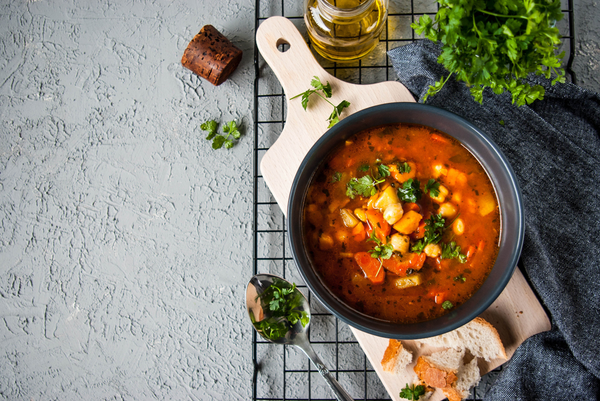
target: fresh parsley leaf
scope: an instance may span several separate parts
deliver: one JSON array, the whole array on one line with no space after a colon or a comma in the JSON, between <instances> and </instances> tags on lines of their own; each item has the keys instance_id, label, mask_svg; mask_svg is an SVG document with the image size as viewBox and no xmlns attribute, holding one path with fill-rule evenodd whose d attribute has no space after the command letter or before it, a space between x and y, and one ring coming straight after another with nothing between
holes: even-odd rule
<instances>
[{"instance_id":1,"label":"fresh parsley leaf","mask_svg":"<svg viewBox=\"0 0 600 401\"><path fill-rule=\"evenodd\" d=\"M289 99L292 100L298 97L301 97L301 103L304 110L307 110L309 98L313 93L325 100L333 107L333 111L327 119L329 123L328 129L335 125L339 121L342 111L346 108L350 106L350 102L344 100L336 106L327 99L332 97L332 89L330 83L323 84L317 76L314 76L310 83L313 89L309 89Z\"/></svg>"},{"instance_id":2,"label":"fresh parsley leaf","mask_svg":"<svg viewBox=\"0 0 600 401\"><path fill-rule=\"evenodd\" d=\"M414 203L421 198L422 194L420 187L420 182L416 179L410 179L404 182L403 186L398 189L398 196L401 201Z\"/></svg>"},{"instance_id":3,"label":"fresh parsley leaf","mask_svg":"<svg viewBox=\"0 0 600 401\"><path fill-rule=\"evenodd\" d=\"M358 171L361 172L365 172L369 171L370 167L370 165L368 164L364 164L360 166L359 165Z\"/></svg>"},{"instance_id":4,"label":"fresh parsley leaf","mask_svg":"<svg viewBox=\"0 0 600 401\"><path fill-rule=\"evenodd\" d=\"M376 258L387 259L391 258L393 252L393 248L391 243L383 244L376 235L375 230L373 230L370 237L366 241L372 241L376 243L376 245L374 249L368 251L371 255L371 257Z\"/></svg>"},{"instance_id":5,"label":"fresh parsley leaf","mask_svg":"<svg viewBox=\"0 0 600 401\"><path fill-rule=\"evenodd\" d=\"M439 92L451 75L467 84L474 99L481 104L483 100L483 90L489 87L496 95L507 91L511 93L513 103L519 106L544 98L545 89L538 85L531 86L524 80L532 72L552 80L553 85L557 82L565 82L565 73L560 61L565 53L557 54L561 43L561 37L555 22L562 19L561 2L557 0L510 0L492 1L458 0L454 1L438 0L439 5L435 20L424 14L419 20L411 25L415 32L433 41L442 43L442 50L438 60L450 73L428 89L424 99Z\"/></svg>"},{"instance_id":6,"label":"fresh parsley leaf","mask_svg":"<svg viewBox=\"0 0 600 401\"><path fill-rule=\"evenodd\" d=\"M440 183L437 182L433 179L429 179L425 186L424 191L425 193L429 192L430 196L435 198L439 196L439 189Z\"/></svg>"},{"instance_id":7,"label":"fresh parsley leaf","mask_svg":"<svg viewBox=\"0 0 600 401\"><path fill-rule=\"evenodd\" d=\"M353 177L347 184L346 195L352 199L359 195L363 197L369 197L375 195L377 191L376 185L380 183L384 182L384 180L374 180L370 175L366 175L360 178Z\"/></svg>"},{"instance_id":8,"label":"fresh parsley leaf","mask_svg":"<svg viewBox=\"0 0 600 401\"><path fill-rule=\"evenodd\" d=\"M225 142L225 137L219 134L216 134L213 139L212 146L213 149L218 149L222 147Z\"/></svg>"},{"instance_id":9,"label":"fresh parsley leaf","mask_svg":"<svg viewBox=\"0 0 600 401\"><path fill-rule=\"evenodd\" d=\"M391 174L388 166L384 164L380 164L379 166L378 164L378 171L380 178L384 178L390 176L390 174Z\"/></svg>"},{"instance_id":10,"label":"fresh parsley leaf","mask_svg":"<svg viewBox=\"0 0 600 401\"><path fill-rule=\"evenodd\" d=\"M217 122L213 120L210 120L200 125L201 130L209 132L206 138L208 140L215 138L217 126Z\"/></svg>"},{"instance_id":11,"label":"fresh parsley leaf","mask_svg":"<svg viewBox=\"0 0 600 401\"><path fill-rule=\"evenodd\" d=\"M340 181L342 177L342 173L340 172L336 172L332 175L331 182L333 183L338 182Z\"/></svg>"},{"instance_id":12,"label":"fresh parsley leaf","mask_svg":"<svg viewBox=\"0 0 600 401\"><path fill-rule=\"evenodd\" d=\"M449 310L453 308L454 307L453 303L447 300L442 303L442 308L446 310Z\"/></svg>"},{"instance_id":13,"label":"fresh parsley leaf","mask_svg":"<svg viewBox=\"0 0 600 401\"><path fill-rule=\"evenodd\" d=\"M334 110L333 111L329 117L328 120L330 123L328 127L329 128L330 128L339 122L339 119L341 114L344 109L350 106L349 102L345 100L344 99L341 103L336 106L334 106Z\"/></svg>"},{"instance_id":14,"label":"fresh parsley leaf","mask_svg":"<svg viewBox=\"0 0 600 401\"><path fill-rule=\"evenodd\" d=\"M461 263L465 263L467 260L467 256L461 253L461 247L457 245L455 241L451 241L450 243L444 244L443 243L442 248L441 259L454 259L454 258L458 259Z\"/></svg>"},{"instance_id":15,"label":"fresh parsley leaf","mask_svg":"<svg viewBox=\"0 0 600 401\"><path fill-rule=\"evenodd\" d=\"M405 398L412 401L418 401L420 396L425 394L425 386L421 385L414 386L416 385L409 386L407 382L405 389L404 387L401 391L399 395L401 398Z\"/></svg>"},{"instance_id":16,"label":"fresh parsley leaf","mask_svg":"<svg viewBox=\"0 0 600 401\"><path fill-rule=\"evenodd\" d=\"M406 162L405 162L401 164L397 164L397 166L399 173L404 174L404 173L408 173L412 170L411 169L410 165Z\"/></svg>"}]
</instances>

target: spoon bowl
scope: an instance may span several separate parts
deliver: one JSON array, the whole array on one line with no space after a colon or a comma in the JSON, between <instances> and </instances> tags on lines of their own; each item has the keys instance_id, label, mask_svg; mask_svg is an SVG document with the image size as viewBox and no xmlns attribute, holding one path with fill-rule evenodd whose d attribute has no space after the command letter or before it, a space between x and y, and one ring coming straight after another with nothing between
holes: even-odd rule
<instances>
[{"instance_id":1,"label":"spoon bowl","mask_svg":"<svg viewBox=\"0 0 600 401\"><path fill-rule=\"evenodd\" d=\"M313 363L333 392L338 400L349 401L354 400L338 383L314 351L309 341L308 332L310 321L310 306L305 296L293 285L283 278L269 274L257 274L250 279L246 292L246 306L250 320L255 330L266 340L277 344L292 345L301 349ZM293 311L299 315L308 318L304 325L301 318L292 323L287 317L276 317L277 311L273 312L261 296L272 286L284 288L291 292L291 298L295 300ZM265 327L259 323L264 321L273 322L270 327ZM279 324L283 324L280 330L270 330Z\"/></svg>"}]
</instances>

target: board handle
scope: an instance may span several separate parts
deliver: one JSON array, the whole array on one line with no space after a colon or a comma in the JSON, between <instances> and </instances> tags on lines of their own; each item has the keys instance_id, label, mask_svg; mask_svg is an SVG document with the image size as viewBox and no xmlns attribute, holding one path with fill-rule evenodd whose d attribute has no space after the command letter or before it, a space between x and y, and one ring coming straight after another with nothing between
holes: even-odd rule
<instances>
[{"instance_id":1,"label":"board handle","mask_svg":"<svg viewBox=\"0 0 600 401\"><path fill-rule=\"evenodd\" d=\"M275 16L267 19L259 26L256 35L256 42L262 56L274 72L282 86L288 99L306 90L309 86L313 76L317 76L323 81L338 81L323 69L315 59L304 39L294 24L287 18ZM279 49L280 44L288 44L289 48L285 52Z\"/></svg>"}]
</instances>

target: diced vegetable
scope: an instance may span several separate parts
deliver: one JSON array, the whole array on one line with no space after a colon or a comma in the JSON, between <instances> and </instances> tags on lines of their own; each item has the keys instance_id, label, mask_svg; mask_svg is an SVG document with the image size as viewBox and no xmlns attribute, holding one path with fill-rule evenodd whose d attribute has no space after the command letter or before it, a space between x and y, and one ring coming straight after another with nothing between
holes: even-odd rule
<instances>
[{"instance_id":1,"label":"diced vegetable","mask_svg":"<svg viewBox=\"0 0 600 401\"><path fill-rule=\"evenodd\" d=\"M319 248L322 250L328 250L332 248L334 244L334 241L331 235L324 233L320 235L319 240Z\"/></svg>"},{"instance_id":2,"label":"diced vegetable","mask_svg":"<svg viewBox=\"0 0 600 401\"><path fill-rule=\"evenodd\" d=\"M433 133L430 135L430 139L431 139L440 143L445 144L449 144L451 143L449 139L440 135Z\"/></svg>"},{"instance_id":3,"label":"diced vegetable","mask_svg":"<svg viewBox=\"0 0 600 401\"><path fill-rule=\"evenodd\" d=\"M353 236L355 241L359 242L364 241L367 237L365 226L362 222L360 222L353 228L352 233Z\"/></svg>"},{"instance_id":4,"label":"diced vegetable","mask_svg":"<svg viewBox=\"0 0 600 401\"><path fill-rule=\"evenodd\" d=\"M410 234L410 238L414 240L422 239L425 235L426 231L426 224L427 226L426 220L421 220L417 228L414 232Z\"/></svg>"},{"instance_id":5,"label":"diced vegetable","mask_svg":"<svg viewBox=\"0 0 600 401\"><path fill-rule=\"evenodd\" d=\"M454 168L450 168L447 173L446 177L444 181L453 188L456 185L465 185L467 182L467 178L465 173L461 171Z\"/></svg>"},{"instance_id":6,"label":"diced vegetable","mask_svg":"<svg viewBox=\"0 0 600 401\"><path fill-rule=\"evenodd\" d=\"M338 209L342 208L347 204L350 202L350 198L346 197L343 198L334 200L330 203L328 207L330 213L334 212Z\"/></svg>"},{"instance_id":7,"label":"diced vegetable","mask_svg":"<svg viewBox=\"0 0 600 401\"><path fill-rule=\"evenodd\" d=\"M370 209L374 209L375 207L375 202L379 199L380 195L380 193L378 192L370 197L367 203L367 208Z\"/></svg>"},{"instance_id":8,"label":"diced vegetable","mask_svg":"<svg viewBox=\"0 0 600 401\"><path fill-rule=\"evenodd\" d=\"M492 194L488 192L484 192L478 199L479 208L479 212L481 216L485 216L495 210L496 206L496 203L494 198Z\"/></svg>"},{"instance_id":9,"label":"diced vegetable","mask_svg":"<svg viewBox=\"0 0 600 401\"><path fill-rule=\"evenodd\" d=\"M355 227L359 222L359 221L355 216L350 209L342 208L344 209L340 209L340 213L343 222L346 227L351 228Z\"/></svg>"},{"instance_id":10,"label":"diced vegetable","mask_svg":"<svg viewBox=\"0 0 600 401\"><path fill-rule=\"evenodd\" d=\"M402 256L401 257L395 254L388 259L383 259L382 262L384 267L388 270L400 276L405 276L408 269L416 270L420 270L423 266L427 256L423 253L409 253Z\"/></svg>"},{"instance_id":11,"label":"diced vegetable","mask_svg":"<svg viewBox=\"0 0 600 401\"><path fill-rule=\"evenodd\" d=\"M391 225L392 225L399 221L401 217L402 217L404 212L403 211L402 205L399 203L395 203L387 206L383 214L385 220Z\"/></svg>"},{"instance_id":12,"label":"diced vegetable","mask_svg":"<svg viewBox=\"0 0 600 401\"><path fill-rule=\"evenodd\" d=\"M441 204L438 210L438 213L442 215L442 217L446 218L450 218L456 215L458 209L455 205L449 202L448 202Z\"/></svg>"},{"instance_id":13,"label":"diced vegetable","mask_svg":"<svg viewBox=\"0 0 600 401\"><path fill-rule=\"evenodd\" d=\"M355 260L364 273L366 278L370 280L374 284L380 284L384 282L385 278L385 269L383 269L380 262L376 258L372 258L368 252L359 252L354 255Z\"/></svg>"},{"instance_id":14,"label":"diced vegetable","mask_svg":"<svg viewBox=\"0 0 600 401\"><path fill-rule=\"evenodd\" d=\"M417 203L407 202L403 204L403 209L405 213L411 210L416 211L414 212L420 213L421 209L421 208Z\"/></svg>"},{"instance_id":15,"label":"diced vegetable","mask_svg":"<svg viewBox=\"0 0 600 401\"><path fill-rule=\"evenodd\" d=\"M388 165L392 177L401 183L403 183L408 180L415 177L417 168L416 164L412 162L408 162L409 171L405 172L401 172L396 165Z\"/></svg>"},{"instance_id":16,"label":"diced vegetable","mask_svg":"<svg viewBox=\"0 0 600 401\"><path fill-rule=\"evenodd\" d=\"M461 235L464 233L465 229L464 221L460 218L456 218L458 219L455 219L452 225L453 232L457 235Z\"/></svg>"},{"instance_id":17,"label":"diced vegetable","mask_svg":"<svg viewBox=\"0 0 600 401\"><path fill-rule=\"evenodd\" d=\"M371 231L375 231L376 236L378 237L381 242L386 243L386 237L391 233L391 227L383 217L383 214L379 211L375 209L368 209L366 213L367 217L367 220L369 224L369 228L367 228L367 234L370 236Z\"/></svg>"},{"instance_id":18,"label":"diced vegetable","mask_svg":"<svg viewBox=\"0 0 600 401\"><path fill-rule=\"evenodd\" d=\"M432 196L430 192L430 195L431 199L438 203L443 203L449 193L448 189L445 186L441 185L438 187L439 192L437 196Z\"/></svg>"},{"instance_id":19,"label":"diced vegetable","mask_svg":"<svg viewBox=\"0 0 600 401\"><path fill-rule=\"evenodd\" d=\"M433 176L434 178L438 178L443 175L446 175L448 171L443 165L439 164L433 166Z\"/></svg>"},{"instance_id":20,"label":"diced vegetable","mask_svg":"<svg viewBox=\"0 0 600 401\"><path fill-rule=\"evenodd\" d=\"M388 186L381 194L381 195L374 204L373 207L383 212L389 205L399 203L400 201L396 192L395 188Z\"/></svg>"},{"instance_id":21,"label":"diced vegetable","mask_svg":"<svg viewBox=\"0 0 600 401\"><path fill-rule=\"evenodd\" d=\"M340 257L347 258L352 258L354 257L354 253L350 252L340 252Z\"/></svg>"},{"instance_id":22,"label":"diced vegetable","mask_svg":"<svg viewBox=\"0 0 600 401\"><path fill-rule=\"evenodd\" d=\"M366 217L366 213L365 209L361 208L357 208L354 210L354 214L361 222L365 222L367 221Z\"/></svg>"},{"instance_id":23,"label":"diced vegetable","mask_svg":"<svg viewBox=\"0 0 600 401\"><path fill-rule=\"evenodd\" d=\"M390 241L394 251L404 255L408 253L410 244L410 238L406 235L395 233L390 237Z\"/></svg>"},{"instance_id":24,"label":"diced vegetable","mask_svg":"<svg viewBox=\"0 0 600 401\"><path fill-rule=\"evenodd\" d=\"M422 284L422 277L420 273L416 273L403 277L399 277L394 279L394 284L397 288L402 289L417 286Z\"/></svg>"},{"instance_id":25,"label":"diced vegetable","mask_svg":"<svg viewBox=\"0 0 600 401\"><path fill-rule=\"evenodd\" d=\"M344 230L339 230L335 232L335 237L339 243L342 243L347 241L349 237L349 235L348 231Z\"/></svg>"},{"instance_id":26,"label":"diced vegetable","mask_svg":"<svg viewBox=\"0 0 600 401\"><path fill-rule=\"evenodd\" d=\"M416 230L420 222L423 217L422 215L414 211L411 210L406 213L403 216L393 227L397 231L402 234L410 234Z\"/></svg>"}]
</instances>

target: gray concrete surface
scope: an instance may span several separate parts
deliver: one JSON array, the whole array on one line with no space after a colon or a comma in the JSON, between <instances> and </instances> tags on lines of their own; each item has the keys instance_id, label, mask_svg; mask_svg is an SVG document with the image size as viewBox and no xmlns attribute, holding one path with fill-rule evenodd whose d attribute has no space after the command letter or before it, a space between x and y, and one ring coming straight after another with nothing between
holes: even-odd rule
<instances>
[{"instance_id":1,"label":"gray concrete surface","mask_svg":"<svg viewBox=\"0 0 600 401\"><path fill-rule=\"evenodd\" d=\"M8 400L151 399L251 399L251 335L241 300L251 270L252 208L252 144L254 0L236 0L216 4L207 0L141 1L1 0L0 5L0 396ZM211 23L245 52L240 68L218 89L180 66L180 58L187 44L201 26ZM600 58L599 19L595 1L576 2L578 44L575 68L582 86L600 92L598 65ZM212 118L222 121L237 120L245 135L233 149L213 151L199 129L200 122Z\"/></svg>"}]
</instances>

